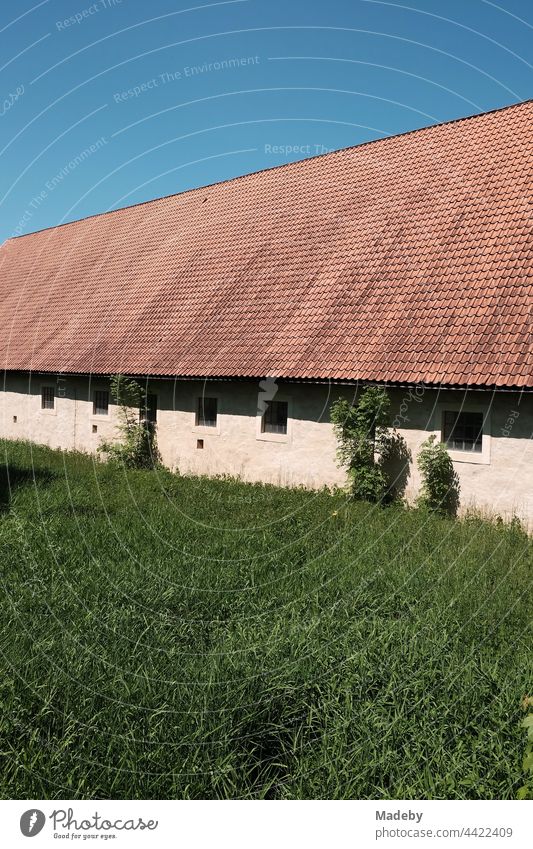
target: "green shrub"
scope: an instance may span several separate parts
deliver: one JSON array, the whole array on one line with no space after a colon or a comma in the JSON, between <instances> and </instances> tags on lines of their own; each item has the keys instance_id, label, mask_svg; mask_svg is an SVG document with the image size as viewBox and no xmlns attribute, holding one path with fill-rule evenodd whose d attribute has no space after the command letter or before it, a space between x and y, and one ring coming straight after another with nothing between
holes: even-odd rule
<instances>
[{"instance_id":1,"label":"green shrub","mask_svg":"<svg viewBox=\"0 0 533 849\"><path fill-rule=\"evenodd\" d=\"M340 464L347 467L351 493L354 498L375 502L383 499L387 493L388 487L387 477L383 467L383 456L386 455L389 436L387 429L390 425L390 401L385 390L379 387L369 387L363 391L356 405L344 399L338 399L331 407L330 416L339 445L337 454Z\"/></svg>"},{"instance_id":2,"label":"green shrub","mask_svg":"<svg viewBox=\"0 0 533 849\"><path fill-rule=\"evenodd\" d=\"M111 396L119 408L118 414L119 420L118 428L121 438L120 442L114 443L103 440L100 444L99 451L106 454L111 462L116 462L127 468L154 468L160 464L160 457L157 447L154 423L140 418L140 411L146 404L146 394L144 389L136 380L120 375L116 375L111 378L110 385Z\"/></svg>"},{"instance_id":3,"label":"green shrub","mask_svg":"<svg viewBox=\"0 0 533 849\"><path fill-rule=\"evenodd\" d=\"M422 445L417 461L423 482L421 494L418 500L419 506L442 514L455 515L459 504L459 481L450 456L444 444L436 441L436 437L433 433Z\"/></svg>"}]
</instances>

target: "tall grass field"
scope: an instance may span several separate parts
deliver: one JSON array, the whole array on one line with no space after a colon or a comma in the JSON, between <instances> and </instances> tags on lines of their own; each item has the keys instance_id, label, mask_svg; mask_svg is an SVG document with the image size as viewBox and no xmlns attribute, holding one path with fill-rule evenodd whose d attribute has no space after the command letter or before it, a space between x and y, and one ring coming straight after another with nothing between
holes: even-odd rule
<instances>
[{"instance_id":1,"label":"tall grass field","mask_svg":"<svg viewBox=\"0 0 533 849\"><path fill-rule=\"evenodd\" d=\"M0 797L37 798L512 799L523 782L522 763L525 742L520 702L533 685L531 629L533 561L531 539L516 525L496 525L477 519L454 521L395 506L386 508L349 501L343 493L315 492L175 475L165 471L128 472L85 456L3 441L0 486L1 601L0 642Z\"/></svg>"}]
</instances>

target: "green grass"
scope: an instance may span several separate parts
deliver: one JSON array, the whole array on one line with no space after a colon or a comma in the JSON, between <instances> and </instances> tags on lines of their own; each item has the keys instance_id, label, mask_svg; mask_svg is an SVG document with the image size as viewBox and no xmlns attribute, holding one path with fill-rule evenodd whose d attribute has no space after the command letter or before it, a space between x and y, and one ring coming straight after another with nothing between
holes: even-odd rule
<instances>
[{"instance_id":1,"label":"green grass","mask_svg":"<svg viewBox=\"0 0 533 849\"><path fill-rule=\"evenodd\" d=\"M3 666L0 687L0 797L14 798L513 798L522 781L521 764L524 741L519 700L531 687L531 618L532 542L519 528L474 521L454 522L395 507L383 509L349 501L342 495L176 476L166 472L124 472L86 457L18 443L1 443L11 478L0 478L1 601L0 650Z\"/></svg>"}]
</instances>

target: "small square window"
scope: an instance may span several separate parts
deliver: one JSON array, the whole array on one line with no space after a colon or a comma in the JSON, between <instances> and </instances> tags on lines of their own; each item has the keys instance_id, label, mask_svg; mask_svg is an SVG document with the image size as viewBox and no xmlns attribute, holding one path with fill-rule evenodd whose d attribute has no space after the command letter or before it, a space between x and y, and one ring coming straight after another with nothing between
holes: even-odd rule
<instances>
[{"instance_id":1,"label":"small square window","mask_svg":"<svg viewBox=\"0 0 533 849\"><path fill-rule=\"evenodd\" d=\"M109 409L109 392L105 390L97 390L94 392L93 409L93 415L108 415Z\"/></svg>"},{"instance_id":2,"label":"small square window","mask_svg":"<svg viewBox=\"0 0 533 849\"><path fill-rule=\"evenodd\" d=\"M262 418L261 427L261 433L287 434L288 410L288 402L284 401L270 401Z\"/></svg>"},{"instance_id":3,"label":"small square window","mask_svg":"<svg viewBox=\"0 0 533 849\"><path fill-rule=\"evenodd\" d=\"M481 453L482 449L483 419L483 413L479 412L468 412L444 411L443 440L449 449L459 451L465 451Z\"/></svg>"},{"instance_id":4,"label":"small square window","mask_svg":"<svg viewBox=\"0 0 533 849\"><path fill-rule=\"evenodd\" d=\"M197 443L196 445L197 449L203 449L204 447L204 440L202 439L197 439Z\"/></svg>"},{"instance_id":5,"label":"small square window","mask_svg":"<svg viewBox=\"0 0 533 849\"><path fill-rule=\"evenodd\" d=\"M55 407L55 388L52 386L43 386L41 389L41 408L46 409L53 410Z\"/></svg>"},{"instance_id":6,"label":"small square window","mask_svg":"<svg viewBox=\"0 0 533 849\"><path fill-rule=\"evenodd\" d=\"M145 400L140 410L140 421L147 423L155 423L157 420L157 395L153 394L147 394Z\"/></svg>"},{"instance_id":7,"label":"small square window","mask_svg":"<svg viewBox=\"0 0 533 849\"><path fill-rule=\"evenodd\" d=\"M217 398L203 397L198 398L198 403L196 415L196 425L206 427L217 427L217 409L218 403Z\"/></svg>"},{"instance_id":8,"label":"small square window","mask_svg":"<svg viewBox=\"0 0 533 849\"><path fill-rule=\"evenodd\" d=\"M92 434L97 433L97 425L93 424L92 427Z\"/></svg>"}]
</instances>

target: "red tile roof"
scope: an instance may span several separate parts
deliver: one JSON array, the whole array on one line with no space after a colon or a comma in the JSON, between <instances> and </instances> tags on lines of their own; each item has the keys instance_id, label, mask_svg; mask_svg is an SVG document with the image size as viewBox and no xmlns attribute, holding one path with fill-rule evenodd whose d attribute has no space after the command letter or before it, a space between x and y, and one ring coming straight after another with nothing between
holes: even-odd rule
<instances>
[{"instance_id":1,"label":"red tile roof","mask_svg":"<svg viewBox=\"0 0 533 849\"><path fill-rule=\"evenodd\" d=\"M531 218L533 100L500 110L391 137L93 217L7 241L0 250L0 367L12 370L115 373L192 376L359 379L370 381L532 387L530 311L533 303Z\"/></svg>"}]
</instances>

